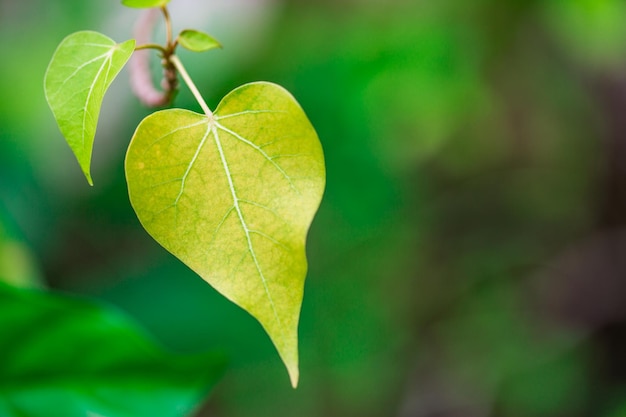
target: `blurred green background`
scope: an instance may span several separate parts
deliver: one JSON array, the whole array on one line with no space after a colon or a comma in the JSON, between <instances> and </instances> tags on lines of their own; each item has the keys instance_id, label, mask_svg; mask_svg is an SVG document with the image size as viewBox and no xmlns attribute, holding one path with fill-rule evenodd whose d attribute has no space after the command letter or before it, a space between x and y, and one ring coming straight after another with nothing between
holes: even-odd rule
<instances>
[{"instance_id":1,"label":"blurred green background","mask_svg":"<svg viewBox=\"0 0 626 417\"><path fill-rule=\"evenodd\" d=\"M212 107L232 88L249 81L266 80L282 84L296 96L319 133L327 161L327 191L308 240L309 271L300 325L301 383L294 392L278 356L257 322L223 298L149 238L141 228L129 204L123 172L124 152L136 125L148 112L129 93L127 72L122 73L105 99L94 150L93 189L87 185L44 100L42 76L58 42L73 30L94 29L121 41L129 38L139 11L123 8L117 1L43 0L0 0L0 274L13 283L38 283L53 290L102 300L127 313L170 350L183 353L224 351L231 365L198 416L339 417L626 416L626 23L626 3L620 0L315 0L171 0L175 30L191 27L210 32L225 48L205 55L179 54ZM199 108L183 85L175 106Z\"/></svg>"}]
</instances>

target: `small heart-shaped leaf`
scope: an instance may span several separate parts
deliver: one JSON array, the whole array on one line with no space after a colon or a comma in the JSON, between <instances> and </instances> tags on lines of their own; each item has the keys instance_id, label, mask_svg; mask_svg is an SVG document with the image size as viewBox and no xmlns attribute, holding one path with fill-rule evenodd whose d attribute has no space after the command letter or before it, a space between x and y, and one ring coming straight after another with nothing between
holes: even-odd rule
<instances>
[{"instance_id":1,"label":"small heart-shaped leaf","mask_svg":"<svg viewBox=\"0 0 626 417\"><path fill-rule=\"evenodd\" d=\"M195 52L204 52L213 49L223 47L219 42L209 35L200 31L187 29L182 31L179 35L178 40L180 45L189 50Z\"/></svg>"},{"instance_id":2,"label":"small heart-shaped leaf","mask_svg":"<svg viewBox=\"0 0 626 417\"><path fill-rule=\"evenodd\" d=\"M171 0L122 0L122 5L132 8L146 8L161 7L166 5Z\"/></svg>"},{"instance_id":3,"label":"small heart-shaped leaf","mask_svg":"<svg viewBox=\"0 0 626 417\"><path fill-rule=\"evenodd\" d=\"M90 173L92 149L102 101L105 93L114 79L133 53L136 41L130 40L119 44L102 34L91 31L83 31L71 34L63 40L54 53L45 75L44 86L47 101L54 115L60 130L74 153L89 183L93 184Z\"/></svg>"},{"instance_id":4,"label":"small heart-shaped leaf","mask_svg":"<svg viewBox=\"0 0 626 417\"><path fill-rule=\"evenodd\" d=\"M265 328L287 368L294 388L298 380L297 330L307 267L305 248L306 235L322 197L325 181L325 173L322 149L314 129L296 100L283 88L271 83L251 83L238 88L224 98L213 115L209 116L178 109L160 111L145 118L135 132L127 153L125 167L131 203L144 227L156 240L225 296L254 316Z\"/></svg>"}]
</instances>

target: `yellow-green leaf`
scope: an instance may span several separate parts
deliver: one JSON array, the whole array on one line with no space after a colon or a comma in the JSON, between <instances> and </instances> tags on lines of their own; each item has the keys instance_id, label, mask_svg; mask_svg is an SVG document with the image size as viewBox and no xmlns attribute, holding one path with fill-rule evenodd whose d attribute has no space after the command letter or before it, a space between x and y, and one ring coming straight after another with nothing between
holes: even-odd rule
<instances>
[{"instance_id":1,"label":"yellow-green leaf","mask_svg":"<svg viewBox=\"0 0 626 417\"><path fill-rule=\"evenodd\" d=\"M91 31L83 31L71 34L63 40L54 53L45 75L44 86L46 98L56 120L60 130L76 157L89 183L93 184L90 173L91 156L100 110L104 95L114 79L131 56L135 46L135 40L130 40L119 44L102 34Z\"/></svg>"},{"instance_id":2,"label":"yellow-green leaf","mask_svg":"<svg viewBox=\"0 0 626 417\"><path fill-rule=\"evenodd\" d=\"M222 47L219 42L209 35L203 32L195 30L188 29L182 31L179 35L178 40L180 45L189 50L195 52L204 52L213 49Z\"/></svg>"},{"instance_id":3,"label":"yellow-green leaf","mask_svg":"<svg viewBox=\"0 0 626 417\"><path fill-rule=\"evenodd\" d=\"M305 253L306 235L321 200L325 183L325 173L322 149L315 131L297 101L283 88L271 83L251 83L238 88L224 97L213 117L178 109L160 111L145 118L135 132L126 157L126 173L131 203L144 227L157 241L224 295L255 317L265 328L287 368L294 388L298 380L298 354L297 331L307 265Z\"/></svg>"},{"instance_id":4,"label":"yellow-green leaf","mask_svg":"<svg viewBox=\"0 0 626 417\"><path fill-rule=\"evenodd\" d=\"M122 0L122 5L133 8L146 8L161 7L166 5L171 0Z\"/></svg>"}]
</instances>

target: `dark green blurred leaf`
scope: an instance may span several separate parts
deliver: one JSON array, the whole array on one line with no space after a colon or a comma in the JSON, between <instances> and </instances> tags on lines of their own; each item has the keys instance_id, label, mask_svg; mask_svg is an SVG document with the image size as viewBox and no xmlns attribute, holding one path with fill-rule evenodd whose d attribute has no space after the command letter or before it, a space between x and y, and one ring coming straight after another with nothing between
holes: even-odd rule
<instances>
[{"instance_id":1,"label":"dark green blurred leaf","mask_svg":"<svg viewBox=\"0 0 626 417\"><path fill-rule=\"evenodd\" d=\"M223 360L215 355L184 357L168 354L158 347L125 317L104 307L86 301L42 292L19 290L0 285L0 350L2 357L0 364L0 415L8 417L76 417L81 416L134 417L147 416L171 417L188 415L199 404L222 373Z\"/></svg>"},{"instance_id":2,"label":"dark green blurred leaf","mask_svg":"<svg viewBox=\"0 0 626 417\"><path fill-rule=\"evenodd\" d=\"M574 415L583 408L587 394L585 390L585 381L586 377L584 363L578 352L566 352L541 363L537 366L529 366L521 372L511 375L501 390L500 399L501 407L507 411L507 415L540 416L556 416L565 412L569 415Z\"/></svg>"},{"instance_id":3,"label":"dark green blurred leaf","mask_svg":"<svg viewBox=\"0 0 626 417\"><path fill-rule=\"evenodd\" d=\"M621 417L626 416L626 390L623 390L625 391L621 394L622 398L621 399L608 415L607 417Z\"/></svg>"}]
</instances>

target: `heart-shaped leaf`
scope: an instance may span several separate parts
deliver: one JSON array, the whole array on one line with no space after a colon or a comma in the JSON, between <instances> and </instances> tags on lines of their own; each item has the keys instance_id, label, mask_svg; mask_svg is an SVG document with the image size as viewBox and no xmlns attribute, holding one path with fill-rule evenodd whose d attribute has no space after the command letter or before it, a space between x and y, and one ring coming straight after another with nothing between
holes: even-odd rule
<instances>
[{"instance_id":1,"label":"heart-shaped leaf","mask_svg":"<svg viewBox=\"0 0 626 417\"><path fill-rule=\"evenodd\" d=\"M126 172L131 203L144 227L156 240L224 295L258 319L270 336L287 368L294 388L298 380L297 330L307 267L305 252L306 234L321 200L325 182L325 173L322 149L314 129L296 100L282 87L269 83L251 83L238 88L227 95L212 116L176 109L160 111L145 118L135 132L126 157Z\"/></svg>"},{"instance_id":2,"label":"heart-shaped leaf","mask_svg":"<svg viewBox=\"0 0 626 417\"><path fill-rule=\"evenodd\" d=\"M195 30L188 29L183 31L179 34L178 39L180 45L189 50L195 52L204 52L213 49L223 47L219 42L209 35L203 32Z\"/></svg>"},{"instance_id":3,"label":"heart-shaped leaf","mask_svg":"<svg viewBox=\"0 0 626 417\"><path fill-rule=\"evenodd\" d=\"M223 371L224 360L214 354L188 357L169 354L149 340L140 329L119 313L89 301L37 291L16 289L0 284L0 407L0 415L4 417L83 417L87 416L132 417L150 416L185 417L202 402Z\"/></svg>"},{"instance_id":4,"label":"heart-shaped leaf","mask_svg":"<svg viewBox=\"0 0 626 417\"><path fill-rule=\"evenodd\" d=\"M60 130L74 153L90 185L94 184L90 174L91 157L94 139L103 97L112 82L133 53L136 41L130 40L119 44L102 34L91 31L83 31L71 34L62 41L55 52L45 74L44 86L47 101L54 115Z\"/></svg>"},{"instance_id":5,"label":"heart-shaped leaf","mask_svg":"<svg viewBox=\"0 0 626 417\"><path fill-rule=\"evenodd\" d=\"M133 8L146 8L161 7L166 5L171 0L122 0L122 5Z\"/></svg>"}]
</instances>

